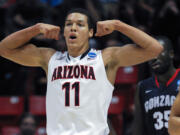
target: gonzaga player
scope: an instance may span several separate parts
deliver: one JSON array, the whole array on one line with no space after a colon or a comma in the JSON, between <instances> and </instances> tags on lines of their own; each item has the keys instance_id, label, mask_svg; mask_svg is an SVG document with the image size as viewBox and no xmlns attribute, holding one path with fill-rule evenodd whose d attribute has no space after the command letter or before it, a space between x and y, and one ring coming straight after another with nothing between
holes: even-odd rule
<instances>
[{"instance_id":1,"label":"gonzaga player","mask_svg":"<svg viewBox=\"0 0 180 135\"><path fill-rule=\"evenodd\" d=\"M128 66L138 64L156 57L164 49L155 39L134 27L128 25L118 20L113 20L101 21L97 23L97 29L96 36L103 36L111 33L116 30L122 33L134 41L136 45L131 44L120 47L112 47L99 51L94 50L89 48L88 40L93 36L93 32L91 19L87 11L80 9L74 9L68 13L65 21L64 34L68 50L69 51L63 53L49 48L39 48L32 44L26 44L30 39L39 34L43 34L45 37L58 40L60 28L49 24L40 23L22 30L16 32L6 37L0 44L0 53L3 57L23 65L29 66L42 67L45 71L48 77L47 96L46 100L47 110L47 133L50 135L107 135L109 131L107 123L107 113L111 98L117 69L121 66Z\"/></svg>"},{"instance_id":2,"label":"gonzaga player","mask_svg":"<svg viewBox=\"0 0 180 135\"><path fill-rule=\"evenodd\" d=\"M155 59L154 59L149 62L150 68L151 68L154 75L148 79L144 80L139 83L138 88L136 92L135 105L134 126L134 130L133 134L136 135L169 135L168 132L168 123L171 107L172 106L178 92L178 88L180 84L180 69L175 69L173 62L174 55L172 46L171 42L168 38L163 36L158 36L157 39L163 46L164 47L164 51Z\"/></svg>"}]
</instances>

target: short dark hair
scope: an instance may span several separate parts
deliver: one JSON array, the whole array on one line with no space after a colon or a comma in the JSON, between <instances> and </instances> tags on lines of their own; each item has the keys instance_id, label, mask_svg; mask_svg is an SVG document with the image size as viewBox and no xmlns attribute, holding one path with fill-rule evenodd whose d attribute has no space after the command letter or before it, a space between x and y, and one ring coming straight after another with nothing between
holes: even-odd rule
<instances>
[{"instance_id":1,"label":"short dark hair","mask_svg":"<svg viewBox=\"0 0 180 135\"><path fill-rule=\"evenodd\" d=\"M87 16L87 20L88 26L89 29L93 29L94 27L92 17L88 11L88 10L81 8L73 8L75 9L70 9L72 10L68 11L65 19L66 20L68 15L74 13L79 13L84 15Z\"/></svg>"}]
</instances>

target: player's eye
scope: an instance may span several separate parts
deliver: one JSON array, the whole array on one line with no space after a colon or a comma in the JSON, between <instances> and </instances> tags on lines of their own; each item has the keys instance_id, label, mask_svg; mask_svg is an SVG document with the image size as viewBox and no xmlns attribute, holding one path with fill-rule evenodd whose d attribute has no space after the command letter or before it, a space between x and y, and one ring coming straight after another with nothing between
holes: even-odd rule
<instances>
[{"instance_id":1,"label":"player's eye","mask_svg":"<svg viewBox=\"0 0 180 135\"><path fill-rule=\"evenodd\" d=\"M70 22L66 23L66 26L68 26L72 25L72 23L68 23Z\"/></svg>"},{"instance_id":2,"label":"player's eye","mask_svg":"<svg viewBox=\"0 0 180 135\"><path fill-rule=\"evenodd\" d=\"M79 23L78 22L78 26L83 27L81 26L85 26L83 24Z\"/></svg>"}]
</instances>

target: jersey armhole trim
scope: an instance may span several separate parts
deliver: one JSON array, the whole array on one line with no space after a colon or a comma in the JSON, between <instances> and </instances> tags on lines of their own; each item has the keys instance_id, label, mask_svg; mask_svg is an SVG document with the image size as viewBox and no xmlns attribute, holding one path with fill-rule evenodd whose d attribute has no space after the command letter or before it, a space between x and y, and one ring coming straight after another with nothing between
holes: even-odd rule
<instances>
[{"instance_id":1,"label":"jersey armhole trim","mask_svg":"<svg viewBox=\"0 0 180 135\"><path fill-rule=\"evenodd\" d=\"M49 65L51 65L52 61L52 59L56 56L58 56L56 55L60 52L56 51L50 58L48 64L48 71L49 69Z\"/></svg>"},{"instance_id":2,"label":"jersey armhole trim","mask_svg":"<svg viewBox=\"0 0 180 135\"><path fill-rule=\"evenodd\" d=\"M106 72L104 63L102 55L102 51L100 50L99 49L100 53L101 60L103 64L103 68L105 73L106 79L108 83L108 84L114 91L114 87L109 80L107 76L107 73Z\"/></svg>"}]
</instances>

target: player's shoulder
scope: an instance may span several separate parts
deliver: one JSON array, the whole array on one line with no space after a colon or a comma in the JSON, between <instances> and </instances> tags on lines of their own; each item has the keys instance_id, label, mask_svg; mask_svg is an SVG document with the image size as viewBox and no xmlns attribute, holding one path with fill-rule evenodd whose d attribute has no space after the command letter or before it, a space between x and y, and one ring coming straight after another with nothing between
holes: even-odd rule
<instances>
[{"instance_id":1,"label":"player's shoulder","mask_svg":"<svg viewBox=\"0 0 180 135\"><path fill-rule=\"evenodd\" d=\"M152 85L155 80L154 81L154 77L149 77L149 78L139 81L138 85L140 88L144 88L150 86L148 85Z\"/></svg>"},{"instance_id":2,"label":"player's shoulder","mask_svg":"<svg viewBox=\"0 0 180 135\"><path fill-rule=\"evenodd\" d=\"M60 51L56 50L53 54L50 59L53 60L61 60L65 58L66 56L67 58L67 51Z\"/></svg>"},{"instance_id":3,"label":"player's shoulder","mask_svg":"<svg viewBox=\"0 0 180 135\"><path fill-rule=\"evenodd\" d=\"M179 78L180 76L180 68L177 68L176 71Z\"/></svg>"},{"instance_id":4,"label":"player's shoulder","mask_svg":"<svg viewBox=\"0 0 180 135\"><path fill-rule=\"evenodd\" d=\"M111 54L115 51L117 47L106 47L108 48L104 48L102 51L102 53L106 55Z\"/></svg>"},{"instance_id":5,"label":"player's shoulder","mask_svg":"<svg viewBox=\"0 0 180 135\"><path fill-rule=\"evenodd\" d=\"M103 51L98 49L92 48L91 48L89 52L89 53L93 52L94 53L101 53Z\"/></svg>"}]
</instances>

